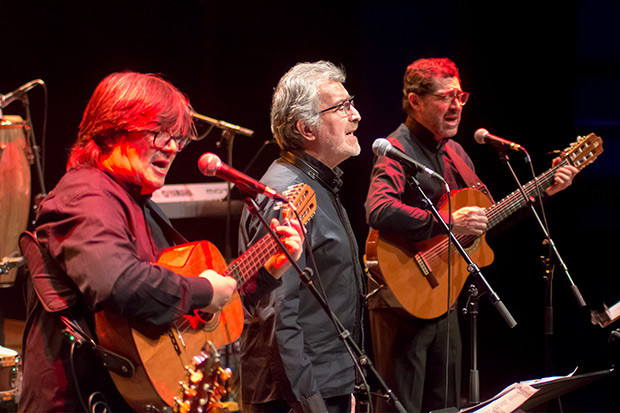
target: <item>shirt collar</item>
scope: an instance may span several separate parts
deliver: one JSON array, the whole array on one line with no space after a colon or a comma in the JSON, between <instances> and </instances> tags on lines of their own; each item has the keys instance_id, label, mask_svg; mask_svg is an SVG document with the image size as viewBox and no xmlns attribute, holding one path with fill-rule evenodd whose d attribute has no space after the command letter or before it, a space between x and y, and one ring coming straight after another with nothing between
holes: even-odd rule
<instances>
[{"instance_id":1,"label":"shirt collar","mask_svg":"<svg viewBox=\"0 0 620 413\"><path fill-rule=\"evenodd\" d=\"M431 151L437 152L441 150L448 140L450 138L445 138L437 142L434 137L433 133L424 126L411 117L408 117L406 121L406 125L411 132L419 141L426 148Z\"/></svg>"},{"instance_id":2,"label":"shirt collar","mask_svg":"<svg viewBox=\"0 0 620 413\"><path fill-rule=\"evenodd\" d=\"M327 166L317 159L304 152L296 152L282 151L281 156L286 160L296 166L313 179L321 182L321 184L336 194L342 185L342 181L341 177L343 172L339 167L331 168Z\"/></svg>"},{"instance_id":3,"label":"shirt collar","mask_svg":"<svg viewBox=\"0 0 620 413\"><path fill-rule=\"evenodd\" d=\"M151 198L152 194L145 195L141 194L142 187L135 183L116 179L115 176L108 171L102 170L106 174L126 191L139 205L143 205Z\"/></svg>"}]
</instances>

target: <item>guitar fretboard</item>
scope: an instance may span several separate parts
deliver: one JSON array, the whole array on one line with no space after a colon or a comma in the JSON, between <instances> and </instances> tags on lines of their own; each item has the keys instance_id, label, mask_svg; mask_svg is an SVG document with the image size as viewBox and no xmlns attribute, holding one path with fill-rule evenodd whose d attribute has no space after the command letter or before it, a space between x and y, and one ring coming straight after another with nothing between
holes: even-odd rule
<instances>
[{"instance_id":1,"label":"guitar fretboard","mask_svg":"<svg viewBox=\"0 0 620 413\"><path fill-rule=\"evenodd\" d=\"M231 263L223 275L233 277L237 282L239 288L246 282L263 266L266 261L280 249L279 244L268 234L250 247L243 255Z\"/></svg>"},{"instance_id":2,"label":"guitar fretboard","mask_svg":"<svg viewBox=\"0 0 620 413\"><path fill-rule=\"evenodd\" d=\"M517 189L500 201L492 206L487 211L488 223L487 227L490 229L526 205L526 198L534 197L538 196L539 189L541 193L552 184L557 169L568 164L568 160L564 160L557 165L529 182L523 186L523 190L526 196L525 198L521 190Z\"/></svg>"}]
</instances>

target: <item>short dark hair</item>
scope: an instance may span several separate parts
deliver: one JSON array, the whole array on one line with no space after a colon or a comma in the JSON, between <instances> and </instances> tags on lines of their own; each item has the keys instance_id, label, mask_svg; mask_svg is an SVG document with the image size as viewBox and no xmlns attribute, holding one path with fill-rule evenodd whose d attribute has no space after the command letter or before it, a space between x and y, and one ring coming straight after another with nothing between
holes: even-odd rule
<instances>
[{"instance_id":1,"label":"short dark hair","mask_svg":"<svg viewBox=\"0 0 620 413\"><path fill-rule=\"evenodd\" d=\"M433 80L437 78L445 78L456 77L460 81L458 69L453 61L447 58L427 58L423 59L418 59L408 66L405 73L403 83L403 97L402 104L404 112L408 112L410 108L409 97L409 93L414 93L420 96L423 96L433 92Z\"/></svg>"}]
</instances>

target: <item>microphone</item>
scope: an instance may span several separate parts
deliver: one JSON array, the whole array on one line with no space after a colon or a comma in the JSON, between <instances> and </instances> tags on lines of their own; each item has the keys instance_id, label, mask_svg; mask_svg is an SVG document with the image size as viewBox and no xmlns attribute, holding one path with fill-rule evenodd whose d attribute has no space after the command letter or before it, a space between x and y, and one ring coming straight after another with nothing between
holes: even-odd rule
<instances>
[{"instance_id":1,"label":"microphone","mask_svg":"<svg viewBox=\"0 0 620 413\"><path fill-rule=\"evenodd\" d=\"M374 141L372 147L374 154L378 156L386 156L398 162L404 166L412 169L417 173L422 173L445 182L444 178L436 172L417 161L416 161L407 155L401 150L393 146L387 139L379 138Z\"/></svg>"},{"instance_id":2,"label":"microphone","mask_svg":"<svg viewBox=\"0 0 620 413\"><path fill-rule=\"evenodd\" d=\"M488 143L500 149L504 148L508 148L517 151L521 151L526 152L524 148L520 145L491 134L485 129L481 128L475 132L474 137L479 144L483 144Z\"/></svg>"},{"instance_id":3,"label":"microphone","mask_svg":"<svg viewBox=\"0 0 620 413\"><path fill-rule=\"evenodd\" d=\"M0 108L4 108L15 100L20 99L24 95L31 89L38 85L44 85L44 81L40 79L36 79L27 83L23 85L17 89L4 95L0 95Z\"/></svg>"},{"instance_id":4,"label":"microphone","mask_svg":"<svg viewBox=\"0 0 620 413\"><path fill-rule=\"evenodd\" d=\"M217 155L210 153L205 153L200 158L198 162L198 167L201 173L206 176L216 176L234 184L242 191L252 196L261 194L278 201L288 203L289 201L286 197L269 187L233 168L223 163Z\"/></svg>"}]
</instances>

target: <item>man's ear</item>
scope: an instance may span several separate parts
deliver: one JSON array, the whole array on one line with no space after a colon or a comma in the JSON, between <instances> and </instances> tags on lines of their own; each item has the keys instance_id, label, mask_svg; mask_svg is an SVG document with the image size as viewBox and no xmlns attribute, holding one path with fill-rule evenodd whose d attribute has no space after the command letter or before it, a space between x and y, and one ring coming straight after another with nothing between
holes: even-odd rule
<instances>
[{"instance_id":1,"label":"man's ear","mask_svg":"<svg viewBox=\"0 0 620 413\"><path fill-rule=\"evenodd\" d=\"M420 105L419 98L420 97L416 94L412 92L411 91L408 95L408 99L411 107L412 108L415 110L418 110Z\"/></svg>"},{"instance_id":2,"label":"man's ear","mask_svg":"<svg viewBox=\"0 0 620 413\"><path fill-rule=\"evenodd\" d=\"M313 130L307 123L305 120L298 120L296 124L297 129L304 138L309 141L313 141L317 138L316 137Z\"/></svg>"}]
</instances>

